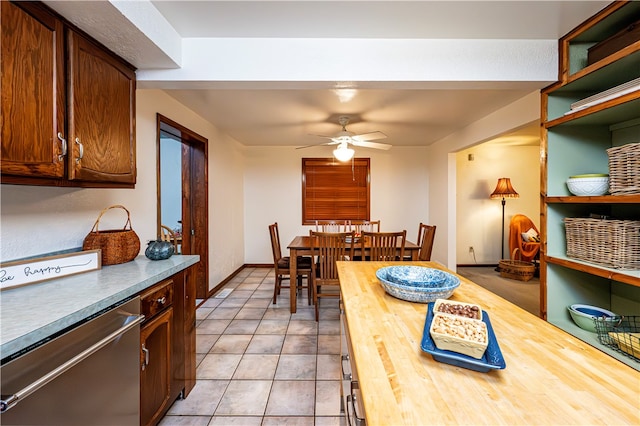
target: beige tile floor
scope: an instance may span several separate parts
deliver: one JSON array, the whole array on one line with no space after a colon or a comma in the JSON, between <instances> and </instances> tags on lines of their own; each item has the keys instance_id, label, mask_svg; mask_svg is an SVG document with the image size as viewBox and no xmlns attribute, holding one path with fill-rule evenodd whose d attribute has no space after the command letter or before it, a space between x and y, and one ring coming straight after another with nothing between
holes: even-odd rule
<instances>
[{"instance_id":1,"label":"beige tile floor","mask_svg":"<svg viewBox=\"0 0 640 426\"><path fill-rule=\"evenodd\" d=\"M245 268L224 288L233 290L225 297L213 297L203 302L197 309L197 383L187 399L176 401L161 422L161 426L182 425L345 425L346 421L340 411L340 336L338 300L328 299L321 300L320 321L316 323L314 307L307 304L306 289L298 297L296 314L289 313L289 289L283 289L276 305L272 303L274 280L273 268Z\"/></svg>"},{"instance_id":2,"label":"beige tile floor","mask_svg":"<svg viewBox=\"0 0 640 426\"><path fill-rule=\"evenodd\" d=\"M306 289L297 298L298 311L294 315L289 313L289 290L284 288L276 305L272 304L274 279L273 268L244 268L225 288L233 291L225 297L213 297L203 302L197 310L197 384L186 400L177 400L159 425L346 425L345 417L340 413L340 348L338 299L325 299L321 301L320 322L314 321L314 307L307 305ZM503 280L492 268L462 268L457 272L516 304L526 308L527 300L537 297L539 280L535 279L528 283ZM539 307L533 303L529 309L535 313ZM503 292L512 287L516 290L507 294Z\"/></svg>"}]
</instances>

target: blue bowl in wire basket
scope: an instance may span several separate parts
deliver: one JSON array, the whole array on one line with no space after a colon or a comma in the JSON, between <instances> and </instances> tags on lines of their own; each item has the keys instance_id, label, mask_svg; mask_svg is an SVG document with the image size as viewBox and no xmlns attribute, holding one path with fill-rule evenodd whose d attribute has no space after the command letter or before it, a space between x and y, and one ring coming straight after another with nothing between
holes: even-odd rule
<instances>
[{"instance_id":1,"label":"blue bowl in wire basket","mask_svg":"<svg viewBox=\"0 0 640 426\"><path fill-rule=\"evenodd\" d=\"M596 331L596 325L594 320L598 319L606 321L617 317L617 314L602 308L594 306L582 304L574 304L567 307L570 315L574 322L582 329L595 333Z\"/></svg>"},{"instance_id":2,"label":"blue bowl in wire basket","mask_svg":"<svg viewBox=\"0 0 640 426\"><path fill-rule=\"evenodd\" d=\"M444 275L444 279L441 283L418 281L408 281L403 284L391 281L389 277L390 268L397 268L398 266L382 267L376 271L376 275L386 292L392 296L402 300L420 303L427 303L435 301L437 299L445 299L449 298L460 284L460 279L456 276L445 271L441 271Z\"/></svg>"}]
</instances>

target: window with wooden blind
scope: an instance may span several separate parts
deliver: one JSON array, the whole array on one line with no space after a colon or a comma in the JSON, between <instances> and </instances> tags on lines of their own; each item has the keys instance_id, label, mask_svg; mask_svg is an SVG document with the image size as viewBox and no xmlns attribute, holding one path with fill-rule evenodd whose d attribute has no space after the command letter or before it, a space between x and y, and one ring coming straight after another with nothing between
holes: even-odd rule
<instances>
[{"instance_id":1,"label":"window with wooden blind","mask_svg":"<svg viewBox=\"0 0 640 426\"><path fill-rule=\"evenodd\" d=\"M302 158L302 219L303 225L311 225L318 221L334 220L338 221L351 220L370 220L370 158L357 158L345 163L339 162L332 158Z\"/></svg>"}]
</instances>

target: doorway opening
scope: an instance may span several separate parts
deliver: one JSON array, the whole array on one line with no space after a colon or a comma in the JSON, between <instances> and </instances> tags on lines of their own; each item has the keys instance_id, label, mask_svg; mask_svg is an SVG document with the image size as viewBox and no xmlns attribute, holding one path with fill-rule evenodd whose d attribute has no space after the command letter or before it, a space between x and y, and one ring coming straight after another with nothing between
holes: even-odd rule
<instances>
[{"instance_id":1,"label":"doorway opening","mask_svg":"<svg viewBox=\"0 0 640 426\"><path fill-rule=\"evenodd\" d=\"M162 235L162 227L168 228L176 240L179 254L200 256L200 260L194 267L196 286L196 298L205 300L208 296L208 208L207 149L207 139L162 115L157 113L157 231L158 236Z\"/></svg>"}]
</instances>

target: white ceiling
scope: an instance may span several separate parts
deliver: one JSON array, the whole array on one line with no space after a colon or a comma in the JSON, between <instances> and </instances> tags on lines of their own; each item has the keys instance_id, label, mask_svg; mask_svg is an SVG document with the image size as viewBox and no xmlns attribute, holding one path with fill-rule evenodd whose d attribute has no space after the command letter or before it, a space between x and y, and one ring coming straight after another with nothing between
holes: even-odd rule
<instances>
[{"instance_id":1,"label":"white ceiling","mask_svg":"<svg viewBox=\"0 0 640 426\"><path fill-rule=\"evenodd\" d=\"M180 58L181 41L194 38L217 40L236 39L344 40L346 46L350 40L434 40L556 40L610 2L587 0L551 1L337 1L333 0L311 1L194 1L148 0L74 1L48 0L49 5L135 65L140 71L175 67L175 62L189 62L189 58ZM163 89L244 145L297 146L325 142L311 134L333 134L340 130L337 117L345 114L354 117L347 130L359 133L382 130L389 138L382 141L398 146L429 145L527 94L546 86L551 81L485 81L481 84L402 81L380 83L365 81L280 82L272 85L267 83L215 81L215 87L199 81L173 83L165 81L139 81L139 87ZM519 142L537 143L538 127L534 125L509 133L510 141L522 136ZM172 47L159 41L163 35L178 40ZM132 19L134 6L144 19ZM344 55L357 52L339 52Z\"/></svg>"},{"instance_id":2,"label":"white ceiling","mask_svg":"<svg viewBox=\"0 0 640 426\"><path fill-rule=\"evenodd\" d=\"M574 26L610 2L587 0L568 0L564 1L542 0L523 1L517 0L472 1L450 0L373 1L367 0L341 1L337 0L231 1L206 0L186 1L152 0L153 4L182 37L254 37L303 38L358 38L497 39L558 39Z\"/></svg>"}]
</instances>

